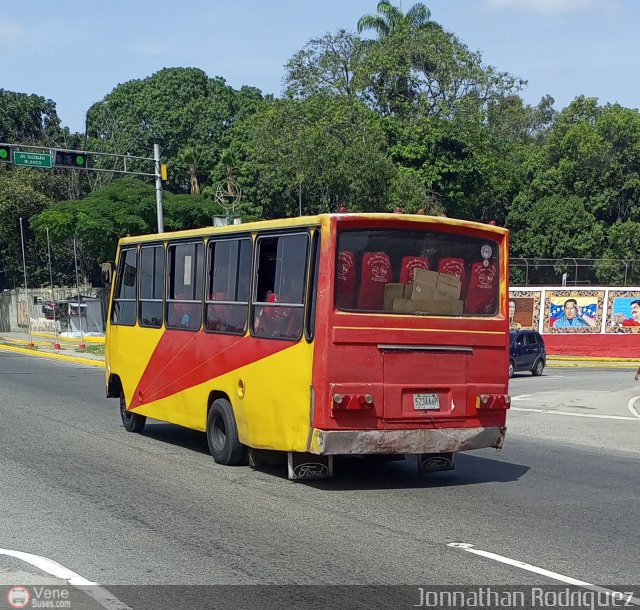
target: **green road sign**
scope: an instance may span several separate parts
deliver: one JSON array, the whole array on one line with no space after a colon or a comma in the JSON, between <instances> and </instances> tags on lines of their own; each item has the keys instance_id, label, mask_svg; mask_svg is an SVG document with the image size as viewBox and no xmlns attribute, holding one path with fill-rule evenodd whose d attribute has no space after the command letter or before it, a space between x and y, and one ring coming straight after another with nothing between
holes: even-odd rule
<instances>
[{"instance_id":1,"label":"green road sign","mask_svg":"<svg viewBox=\"0 0 640 610\"><path fill-rule=\"evenodd\" d=\"M14 164L17 166L24 166L37 167L52 168L52 159L51 154L24 152L19 152L14 150Z\"/></svg>"}]
</instances>

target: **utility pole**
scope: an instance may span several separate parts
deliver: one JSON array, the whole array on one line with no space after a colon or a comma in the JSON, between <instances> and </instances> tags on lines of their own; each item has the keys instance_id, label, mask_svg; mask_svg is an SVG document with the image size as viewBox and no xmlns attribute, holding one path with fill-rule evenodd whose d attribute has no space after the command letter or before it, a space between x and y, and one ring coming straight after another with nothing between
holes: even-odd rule
<instances>
[{"instance_id":1,"label":"utility pole","mask_svg":"<svg viewBox=\"0 0 640 610\"><path fill-rule=\"evenodd\" d=\"M160 148L159 144L154 144L154 164L155 176L156 198L158 234L164 232L163 209L162 180L160 154Z\"/></svg>"}]
</instances>

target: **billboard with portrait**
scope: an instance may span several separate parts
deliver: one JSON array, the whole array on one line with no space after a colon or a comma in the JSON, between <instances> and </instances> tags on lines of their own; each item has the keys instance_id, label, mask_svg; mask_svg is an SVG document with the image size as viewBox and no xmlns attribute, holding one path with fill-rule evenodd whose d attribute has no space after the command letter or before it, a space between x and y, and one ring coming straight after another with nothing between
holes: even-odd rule
<instances>
[{"instance_id":1,"label":"billboard with portrait","mask_svg":"<svg viewBox=\"0 0 640 610\"><path fill-rule=\"evenodd\" d=\"M523 291L509 291L509 316L510 330L530 329L537 330L539 325L540 313L541 292Z\"/></svg>"},{"instance_id":2,"label":"billboard with portrait","mask_svg":"<svg viewBox=\"0 0 640 610\"><path fill-rule=\"evenodd\" d=\"M610 290L608 298L608 317L605 331L608 333L636 333L640 332L640 291L636 292Z\"/></svg>"},{"instance_id":3,"label":"billboard with portrait","mask_svg":"<svg viewBox=\"0 0 640 610\"><path fill-rule=\"evenodd\" d=\"M590 290L560 290L558 291L546 291L547 300L545 310L544 333L600 333L601 319L605 291Z\"/></svg>"}]
</instances>

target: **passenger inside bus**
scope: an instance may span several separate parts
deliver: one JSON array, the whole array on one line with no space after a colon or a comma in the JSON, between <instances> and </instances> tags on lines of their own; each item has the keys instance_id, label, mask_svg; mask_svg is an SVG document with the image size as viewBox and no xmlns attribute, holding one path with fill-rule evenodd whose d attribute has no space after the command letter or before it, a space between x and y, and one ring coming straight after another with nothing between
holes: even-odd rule
<instances>
[{"instance_id":1,"label":"passenger inside bus","mask_svg":"<svg viewBox=\"0 0 640 610\"><path fill-rule=\"evenodd\" d=\"M174 328L192 330L197 330L200 326L200 317L197 311L197 307L191 303L185 302L187 297L184 293L178 293L173 301L168 308L168 314L167 327Z\"/></svg>"},{"instance_id":2,"label":"passenger inside bus","mask_svg":"<svg viewBox=\"0 0 640 610\"><path fill-rule=\"evenodd\" d=\"M266 306L256 310L256 334L263 337L297 339L302 335L304 307L291 307L292 304L302 304L301 292L302 288L294 276L289 279L283 277L280 288L280 294L269 290L266 296L266 303L283 303L283 306Z\"/></svg>"}]
</instances>

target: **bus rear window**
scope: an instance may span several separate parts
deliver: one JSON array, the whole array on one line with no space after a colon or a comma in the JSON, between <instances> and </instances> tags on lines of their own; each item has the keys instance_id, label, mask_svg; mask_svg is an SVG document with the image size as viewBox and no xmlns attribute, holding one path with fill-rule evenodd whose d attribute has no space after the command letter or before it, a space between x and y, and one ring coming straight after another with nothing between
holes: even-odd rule
<instances>
[{"instance_id":1,"label":"bus rear window","mask_svg":"<svg viewBox=\"0 0 640 610\"><path fill-rule=\"evenodd\" d=\"M421 230L373 230L344 231L339 234L336 267L335 292L335 305L340 310L411 315L496 315L498 308L499 282L498 246L494 240Z\"/></svg>"}]
</instances>

